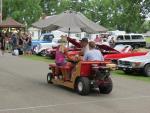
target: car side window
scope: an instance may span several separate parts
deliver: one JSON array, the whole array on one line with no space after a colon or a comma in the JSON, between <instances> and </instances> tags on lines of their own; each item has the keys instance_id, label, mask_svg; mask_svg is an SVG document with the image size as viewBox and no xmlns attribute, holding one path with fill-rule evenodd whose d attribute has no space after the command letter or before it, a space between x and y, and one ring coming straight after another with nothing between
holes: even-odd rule
<instances>
[{"instance_id":1,"label":"car side window","mask_svg":"<svg viewBox=\"0 0 150 113\"><path fill-rule=\"evenodd\" d=\"M52 39L55 37L52 35L44 35L43 40L43 41L47 41L52 42Z\"/></svg>"},{"instance_id":2,"label":"car side window","mask_svg":"<svg viewBox=\"0 0 150 113\"><path fill-rule=\"evenodd\" d=\"M132 39L143 39L143 36L141 35L134 35L133 34Z\"/></svg>"},{"instance_id":3,"label":"car side window","mask_svg":"<svg viewBox=\"0 0 150 113\"><path fill-rule=\"evenodd\" d=\"M125 35L125 40L130 40L130 35Z\"/></svg>"},{"instance_id":4,"label":"car side window","mask_svg":"<svg viewBox=\"0 0 150 113\"><path fill-rule=\"evenodd\" d=\"M117 40L123 40L123 36L121 35L117 37Z\"/></svg>"}]
</instances>

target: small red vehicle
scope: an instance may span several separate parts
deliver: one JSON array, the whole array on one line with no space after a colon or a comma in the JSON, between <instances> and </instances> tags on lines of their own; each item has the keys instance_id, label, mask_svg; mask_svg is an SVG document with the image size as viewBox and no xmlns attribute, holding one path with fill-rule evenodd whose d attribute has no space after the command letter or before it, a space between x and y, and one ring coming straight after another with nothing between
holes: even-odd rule
<instances>
[{"instance_id":1,"label":"small red vehicle","mask_svg":"<svg viewBox=\"0 0 150 113\"><path fill-rule=\"evenodd\" d=\"M49 67L50 71L47 75L47 81L48 83L52 83L62 85L73 89L81 95L87 95L90 93L90 89L93 88L99 88L100 92L101 93L108 94L112 91L113 85L110 74L110 70L115 68L116 67L114 64L110 64L110 62L100 61L80 61L74 60L75 54L78 54L78 51L71 51L68 53L70 58L68 61L72 62L74 64L73 68L72 66L57 66L54 64L50 64ZM56 75L56 71L57 69L57 73Z\"/></svg>"}]
</instances>

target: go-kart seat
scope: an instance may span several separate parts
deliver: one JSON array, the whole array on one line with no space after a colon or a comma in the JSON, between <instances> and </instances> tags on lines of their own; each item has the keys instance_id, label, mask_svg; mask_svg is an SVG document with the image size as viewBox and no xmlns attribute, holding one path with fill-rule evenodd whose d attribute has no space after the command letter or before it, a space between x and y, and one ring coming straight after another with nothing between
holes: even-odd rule
<instances>
[{"instance_id":1,"label":"go-kart seat","mask_svg":"<svg viewBox=\"0 0 150 113\"><path fill-rule=\"evenodd\" d=\"M64 77L64 80L70 80L72 67L70 65L66 65L64 66L60 66L60 68Z\"/></svg>"}]
</instances>

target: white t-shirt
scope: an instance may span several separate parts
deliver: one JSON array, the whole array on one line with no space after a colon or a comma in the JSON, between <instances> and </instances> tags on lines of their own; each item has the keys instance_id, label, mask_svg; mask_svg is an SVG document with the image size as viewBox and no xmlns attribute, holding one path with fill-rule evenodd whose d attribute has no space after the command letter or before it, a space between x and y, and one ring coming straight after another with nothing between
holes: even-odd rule
<instances>
[{"instance_id":1,"label":"white t-shirt","mask_svg":"<svg viewBox=\"0 0 150 113\"><path fill-rule=\"evenodd\" d=\"M82 48L82 51L84 55L88 50L89 52L89 44L87 44L86 47Z\"/></svg>"}]
</instances>

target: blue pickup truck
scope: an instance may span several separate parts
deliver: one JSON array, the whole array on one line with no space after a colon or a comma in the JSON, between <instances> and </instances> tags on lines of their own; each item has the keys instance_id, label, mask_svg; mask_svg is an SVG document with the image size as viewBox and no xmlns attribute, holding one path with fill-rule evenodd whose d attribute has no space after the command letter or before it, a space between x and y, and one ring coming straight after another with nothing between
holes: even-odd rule
<instances>
[{"instance_id":1,"label":"blue pickup truck","mask_svg":"<svg viewBox=\"0 0 150 113\"><path fill-rule=\"evenodd\" d=\"M53 38L54 38L54 35L51 33L45 33L41 35L39 39L35 40L32 40L32 50L40 43L51 43Z\"/></svg>"}]
</instances>

